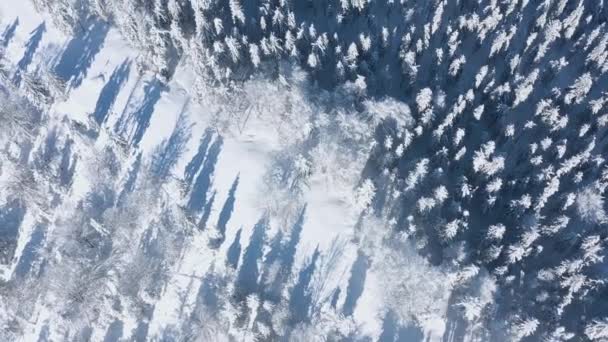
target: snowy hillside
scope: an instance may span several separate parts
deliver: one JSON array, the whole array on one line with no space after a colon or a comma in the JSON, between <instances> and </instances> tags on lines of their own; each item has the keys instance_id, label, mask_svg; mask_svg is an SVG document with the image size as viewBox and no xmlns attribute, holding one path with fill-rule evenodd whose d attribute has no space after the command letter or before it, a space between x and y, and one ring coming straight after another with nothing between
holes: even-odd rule
<instances>
[{"instance_id":1,"label":"snowy hillside","mask_svg":"<svg viewBox=\"0 0 608 342\"><path fill-rule=\"evenodd\" d=\"M608 184L608 47L607 10L603 0L251 0L33 0L0 2L0 341L608 341L608 261L604 259L608 236L608 219L604 197Z\"/></svg>"}]
</instances>

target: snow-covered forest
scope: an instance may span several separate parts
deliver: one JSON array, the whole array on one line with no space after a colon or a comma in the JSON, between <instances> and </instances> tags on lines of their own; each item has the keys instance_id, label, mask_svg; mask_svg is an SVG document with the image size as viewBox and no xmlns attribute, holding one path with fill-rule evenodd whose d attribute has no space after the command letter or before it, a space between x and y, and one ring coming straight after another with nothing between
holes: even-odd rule
<instances>
[{"instance_id":1,"label":"snow-covered forest","mask_svg":"<svg viewBox=\"0 0 608 342\"><path fill-rule=\"evenodd\" d=\"M602 0L6 0L0 2L0 341L380 341L608 341L608 209L604 200L608 183L608 6Z\"/></svg>"}]
</instances>

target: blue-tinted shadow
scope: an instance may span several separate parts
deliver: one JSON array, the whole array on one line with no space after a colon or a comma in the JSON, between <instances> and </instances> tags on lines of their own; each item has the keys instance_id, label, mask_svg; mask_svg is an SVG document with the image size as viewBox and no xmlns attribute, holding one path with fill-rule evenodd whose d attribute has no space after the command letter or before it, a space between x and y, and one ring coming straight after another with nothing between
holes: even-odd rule
<instances>
[{"instance_id":1,"label":"blue-tinted shadow","mask_svg":"<svg viewBox=\"0 0 608 342\"><path fill-rule=\"evenodd\" d=\"M309 321L309 314L312 298L309 288L310 283L316 267L316 262L320 255L318 248L317 248L309 262L306 265L299 273L297 283L291 291L289 306L291 314L291 321L294 325L301 322L305 322Z\"/></svg>"},{"instance_id":2,"label":"blue-tinted shadow","mask_svg":"<svg viewBox=\"0 0 608 342\"><path fill-rule=\"evenodd\" d=\"M258 261L263 257L263 249L266 236L267 218L263 217L254 227L249 244L246 248L236 281L235 292L237 298L243 300L247 295L258 292L258 283L257 281L259 276Z\"/></svg>"},{"instance_id":3,"label":"blue-tinted shadow","mask_svg":"<svg viewBox=\"0 0 608 342\"><path fill-rule=\"evenodd\" d=\"M155 179L162 181L166 179L170 175L171 171L185 150L185 147L191 136L190 131L191 125L188 124L186 113L182 112L179 117L172 133L169 139L163 141L157 148L152 158L151 167L151 172Z\"/></svg>"},{"instance_id":4,"label":"blue-tinted shadow","mask_svg":"<svg viewBox=\"0 0 608 342\"><path fill-rule=\"evenodd\" d=\"M20 278L24 277L28 275L32 269L33 264L39 259L42 247L45 239L46 233L46 225L37 225L29 240L25 246L15 270L15 275Z\"/></svg>"},{"instance_id":5,"label":"blue-tinted shadow","mask_svg":"<svg viewBox=\"0 0 608 342\"><path fill-rule=\"evenodd\" d=\"M42 39L43 35L46 31L46 26L44 21L35 29L30 33L30 37L28 41L25 46L25 50L23 55L17 64L17 68L13 77L13 83L18 86L21 84L22 76L27 70L33 59L35 53L39 46Z\"/></svg>"},{"instance_id":6,"label":"blue-tinted shadow","mask_svg":"<svg viewBox=\"0 0 608 342\"><path fill-rule=\"evenodd\" d=\"M94 18L87 20L86 30L76 36L69 42L54 69L56 74L65 81L69 83L72 88L77 88L82 82L95 57L102 48L110 27L108 23Z\"/></svg>"},{"instance_id":7,"label":"blue-tinted shadow","mask_svg":"<svg viewBox=\"0 0 608 342\"><path fill-rule=\"evenodd\" d=\"M77 158L72 155L72 147L74 143L73 139L69 139L66 144L62 152L62 157L60 165L59 176L60 184L66 187L71 185L77 163Z\"/></svg>"},{"instance_id":8,"label":"blue-tinted shadow","mask_svg":"<svg viewBox=\"0 0 608 342\"><path fill-rule=\"evenodd\" d=\"M122 64L115 69L107 82L102 89L98 98L93 116L94 120L99 124L102 124L106 119L110 110L114 104L119 93L124 83L128 79L131 63L126 59Z\"/></svg>"},{"instance_id":9,"label":"blue-tinted shadow","mask_svg":"<svg viewBox=\"0 0 608 342\"><path fill-rule=\"evenodd\" d=\"M343 308L343 313L345 316L349 316L353 314L356 307L356 304L359 298L363 293L366 276L368 265L368 260L366 256L361 253L359 253L351 269L351 274L348 285L347 289L347 293L345 301Z\"/></svg>"},{"instance_id":10,"label":"blue-tinted shadow","mask_svg":"<svg viewBox=\"0 0 608 342\"><path fill-rule=\"evenodd\" d=\"M14 36L17 26L18 28L19 22L19 18L17 17L13 22L13 23L6 27L6 28L0 37L0 46L4 48L6 48Z\"/></svg>"},{"instance_id":11,"label":"blue-tinted shadow","mask_svg":"<svg viewBox=\"0 0 608 342\"><path fill-rule=\"evenodd\" d=\"M197 152L192 159L187 165L185 169L184 175L184 179L186 187L186 191L190 190L195 177L197 173L200 169L205 159L207 151L213 137L213 130L207 129L202 138Z\"/></svg>"},{"instance_id":12,"label":"blue-tinted shadow","mask_svg":"<svg viewBox=\"0 0 608 342\"><path fill-rule=\"evenodd\" d=\"M241 237L242 229L241 227L237 232L234 239L227 252L227 264L234 269L238 268L238 263L240 258L241 250L241 245L240 241Z\"/></svg>"},{"instance_id":13,"label":"blue-tinted shadow","mask_svg":"<svg viewBox=\"0 0 608 342\"><path fill-rule=\"evenodd\" d=\"M225 203L220 213L218 221L217 226L218 233L222 243L225 239L226 227L229 221L233 212L236 199L236 192L239 182L239 177L238 174L232 185Z\"/></svg>"},{"instance_id":14,"label":"blue-tinted shadow","mask_svg":"<svg viewBox=\"0 0 608 342\"><path fill-rule=\"evenodd\" d=\"M132 145L137 146L143 137L145 132L149 126L150 122L156 103L160 100L162 92L165 88L161 82L156 78L145 85L144 90L145 95L142 103L138 109L129 116L133 119L128 121L134 121L135 125L135 130L131 138Z\"/></svg>"},{"instance_id":15,"label":"blue-tinted shadow","mask_svg":"<svg viewBox=\"0 0 608 342\"><path fill-rule=\"evenodd\" d=\"M104 342L118 342L122 336L123 334L123 322L119 320L114 320L109 326L106 332L106 334L104 338Z\"/></svg>"},{"instance_id":16,"label":"blue-tinted shadow","mask_svg":"<svg viewBox=\"0 0 608 342\"><path fill-rule=\"evenodd\" d=\"M19 229L26 213L26 209L24 205L17 200L14 200L0 208L0 264L8 264L13 257L19 235Z\"/></svg>"},{"instance_id":17,"label":"blue-tinted shadow","mask_svg":"<svg viewBox=\"0 0 608 342\"><path fill-rule=\"evenodd\" d=\"M209 149L208 153L196 180L193 186L188 205L188 210L192 213L200 212L207 200L207 194L211 184L211 180L222 147L223 141L221 137L218 137Z\"/></svg>"},{"instance_id":18,"label":"blue-tinted shadow","mask_svg":"<svg viewBox=\"0 0 608 342\"><path fill-rule=\"evenodd\" d=\"M211 196L203 208L203 213L199 222L198 227L201 231L205 229L209 219L216 196L217 192L213 191Z\"/></svg>"},{"instance_id":19,"label":"blue-tinted shadow","mask_svg":"<svg viewBox=\"0 0 608 342\"><path fill-rule=\"evenodd\" d=\"M135 189L138 177L142 162L142 155L143 154L139 153L136 158L128 172L127 178L120 193L118 197L117 203L119 206L122 205L127 195L131 193Z\"/></svg>"}]
</instances>

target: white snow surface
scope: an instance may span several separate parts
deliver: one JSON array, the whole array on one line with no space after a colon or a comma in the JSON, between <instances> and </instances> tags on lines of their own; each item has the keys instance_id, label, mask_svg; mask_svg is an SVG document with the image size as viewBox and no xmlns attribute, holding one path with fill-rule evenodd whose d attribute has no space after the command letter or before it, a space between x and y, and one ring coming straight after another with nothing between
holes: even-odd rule
<instances>
[{"instance_id":1,"label":"white snow surface","mask_svg":"<svg viewBox=\"0 0 608 342\"><path fill-rule=\"evenodd\" d=\"M181 311L193 309L201 279L212 264L220 265L230 242L239 228L243 228L241 242L244 249L252 229L269 205L265 177L272 165L272 158L284 148L277 134L277 128L260 118L253 117L239 130L230 130L223 135L224 143L213 178L213 188L217 192L216 203L224 203L235 176L240 175L236 206L227 230L225 243L220 250L212 251L205 247L209 236L197 234L188 242L157 302L150 322L148 338L158 341L164 328L179 324L181 317L189 313ZM328 250L336 239L348 241L351 237L360 213L343 196L357 186L356 180L336 190L331 182L321 177L313 178L303 196L307 209L301 242L298 246L296 261L300 266L317 246L321 252ZM150 157L159 143L170 136L181 112L186 112L188 122L192 123L190 139L184 153L171 172L179 175L196 151L198 139L211 124L214 107L194 102L190 93L194 86L188 70L190 65L181 65L154 108L150 123L137 149L129 152L132 157L141 152L145 158ZM95 56L81 85L71 90L66 100L53 105L49 113L51 120L71 120L88 125L100 91L113 70L126 60L133 60L139 53L127 45L115 28L111 28L100 51ZM142 80L154 80L153 74L138 75L135 68L131 68L127 81L120 91L95 146L76 145L83 159L77 168L68 200L63 206L65 214L76 209L77 202L91 190L95 170L87 169L87 153L113 143L111 127L116 123L122 111L128 111L142 101ZM70 40L51 25L49 18L36 12L28 1L6 2L0 3L0 25L7 25L18 17L20 23L4 57L16 64L23 52L23 46L32 30L44 20L48 23L41 45L40 59L51 58L44 53L52 53ZM60 319L52 307L39 302L36 314L25 324L21 340L34 341L47 324L51 326L49 338L60 340L62 331L54 329L52 321ZM372 336L379 334L381 309L375 302L373 297L364 297L355 317L356 324L363 325ZM356 246L349 242L339 265L325 275L329 290L338 285L345 293L349 268L356 256ZM28 212L23 224L12 265L3 266L1 275L5 279L10 279L23 250L33 231L33 214ZM127 315L120 317L105 317L94 323L91 341L102 341L108 325L116 318L122 319L124 332L127 337L136 327L136 322ZM220 208L215 205L208 222L217 222ZM174 201L183 202L182 196L175 194ZM366 287L374 287L369 280Z\"/></svg>"}]
</instances>

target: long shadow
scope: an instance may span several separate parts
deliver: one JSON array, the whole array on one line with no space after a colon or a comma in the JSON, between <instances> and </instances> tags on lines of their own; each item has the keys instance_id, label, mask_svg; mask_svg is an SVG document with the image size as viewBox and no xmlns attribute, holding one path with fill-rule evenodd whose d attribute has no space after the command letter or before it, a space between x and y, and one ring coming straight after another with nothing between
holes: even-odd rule
<instances>
[{"instance_id":1,"label":"long shadow","mask_svg":"<svg viewBox=\"0 0 608 342\"><path fill-rule=\"evenodd\" d=\"M75 173L75 169L78 161L77 157L72 155L72 148L75 142L69 138L62 152L62 157L60 165L59 175L60 185L66 187L70 186Z\"/></svg>"},{"instance_id":2,"label":"long shadow","mask_svg":"<svg viewBox=\"0 0 608 342\"><path fill-rule=\"evenodd\" d=\"M262 289L261 297L264 301L279 302L281 298L280 292L275 290L277 284L282 282L279 279L283 270L280 269L278 272L274 273L276 265L281 266L281 259L284 247L284 235L281 229L279 230L268 244L268 251L265 255L262 265L261 283L265 285Z\"/></svg>"},{"instance_id":3,"label":"long shadow","mask_svg":"<svg viewBox=\"0 0 608 342\"><path fill-rule=\"evenodd\" d=\"M229 191L228 197L225 202L220 213L217 225L217 229L219 237L217 242L218 246L225 240L226 227L230 219L233 212L236 199L236 192L239 182L239 176L237 175Z\"/></svg>"},{"instance_id":4,"label":"long shadow","mask_svg":"<svg viewBox=\"0 0 608 342\"><path fill-rule=\"evenodd\" d=\"M47 165L49 165L59 152L58 143L59 138L59 134L56 128L52 128L46 137L43 148L36 153L34 160L34 164L37 168L41 169L45 169Z\"/></svg>"},{"instance_id":5,"label":"long shadow","mask_svg":"<svg viewBox=\"0 0 608 342\"><path fill-rule=\"evenodd\" d=\"M93 117L98 124L102 124L106 119L110 110L114 104L117 97L124 83L128 78L130 70L131 64L130 60L125 60L121 65L114 70L108 81L101 90L99 97L97 101Z\"/></svg>"},{"instance_id":6,"label":"long shadow","mask_svg":"<svg viewBox=\"0 0 608 342\"><path fill-rule=\"evenodd\" d=\"M396 341L424 341L424 336L423 332L419 327L412 325L407 325L409 326L400 327L397 337Z\"/></svg>"},{"instance_id":7,"label":"long shadow","mask_svg":"<svg viewBox=\"0 0 608 342\"><path fill-rule=\"evenodd\" d=\"M268 300L278 302L281 298L282 290L291 276L297 248L300 241L305 219L306 209L306 205L301 211L296 222L294 224L286 242L284 244L282 232L277 233L270 246L270 250L267 254L264 261L265 271L263 276L263 280L266 285L264 291L264 297ZM271 268L274 262L279 264L279 270L274 277L274 279L269 279L270 275L268 272Z\"/></svg>"},{"instance_id":8,"label":"long shadow","mask_svg":"<svg viewBox=\"0 0 608 342\"><path fill-rule=\"evenodd\" d=\"M58 62L53 69L58 76L69 84L71 88L77 88L82 82L95 57L102 48L108 32L110 28L109 24L96 18L88 18L86 25L86 30L71 39Z\"/></svg>"},{"instance_id":9,"label":"long shadow","mask_svg":"<svg viewBox=\"0 0 608 342\"><path fill-rule=\"evenodd\" d=\"M191 213L196 213L200 211L206 203L208 190L210 189L211 183L211 179L215 170L215 166L219 156L223 142L222 138L218 137L209 149L208 153L192 189L187 207Z\"/></svg>"},{"instance_id":10,"label":"long shadow","mask_svg":"<svg viewBox=\"0 0 608 342\"><path fill-rule=\"evenodd\" d=\"M465 332L466 334L467 323L462 317L462 313L458 312L460 308L454 305L454 294L450 299L447 314L446 322L446 327L444 335L442 339L443 342L458 341L464 340Z\"/></svg>"},{"instance_id":11,"label":"long shadow","mask_svg":"<svg viewBox=\"0 0 608 342\"><path fill-rule=\"evenodd\" d=\"M116 194L113 189L105 185L103 185L87 194L85 198L79 205L79 209L83 211L84 215L88 216L97 220L101 220L104 212L108 209L115 205L116 198Z\"/></svg>"},{"instance_id":12,"label":"long shadow","mask_svg":"<svg viewBox=\"0 0 608 342\"><path fill-rule=\"evenodd\" d=\"M205 204L203 208L203 212L201 216L201 218L198 224L198 229L202 231L206 229L206 226L210 217L217 193L217 191L213 190L211 196L209 199ZM214 242L219 240L215 240L211 241L211 246L214 246Z\"/></svg>"},{"instance_id":13,"label":"long shadow","mask_svg":"<svg viewBox=\"0 0 608 342\"><path fill-rule=\"evenodd\" d=\"M220 288L226 285L221 277L219 277L213 272L208 272L205 276L201 282L197 295L197 303L196 305L198 308L203 307L212 313L216 313L221 310L222 300L218 295Z\"/></svg>"},{"instance_id":14,"label":"long shadow","mask_svg":"<svg viewBox=\"0 0 608 342\"><path fill-rule=\"evenodd\" d=\"M363 293L366 276L369 263L368 258L363 254L359 252L355 261L351 269L351 274L348 285L346 298L343 307L343 313L345 316L349 316L353 314L358 300Z\"/></svg>"},{"instance_id":15,"label":"long shadow","mask_svg":"<svg viewBox=\"0 0 608 342\"><path fill-rule=\"evenodd\" d=\"M43 21L39 26L30 33L30 37L28 41L25 46L24 54L17 64L17 68L13 77L13 83L18 86L21 84L22 74L26 72L29 65L30 65L42 39L43 35L46 31L46 25Z\"/></svg>"},{"instance_id":16,"label":"long shadow","mask_svg":"<svg viewBox=\"0 0 608 342\"><path fill-rule=\"evenodd\" d=\"M157 102L160 100L162 93L166 88L161 81L155 78L144 86L144 97L143 101L137 109L127 117L127 125L131 122L134 126L132 130L132 133L129 138L130 142L133 146L137 146L140 142L145 132L149 126L152 115ZM121 130L125 131L130 128L124 126Z\"/></svg>"},{"instance_id":17,"label":"long shadow","mask_svg":"<svg viewBox=\"0 0 608 342\"><path fill-rule=\"evenodd\" d=\"M205 312L205 316L209 315L216 318L223 308L225 298L221 294L223 289L227 286L226 277L215 272L215 266L213 263L210 270L206 273L199 286L194 307L189 319L185 319L181 325L181 335L186 336L183 340L191 341L198 340L195 337L200 335L199 328L208 322L202 321L200 313Z\"/></svg>"},{"instance_id":18,"label":"long shadow","mask_svg":"<svg viewBox=\"0 0 608 342\"><path fill-rule=\"evenodd\" d=\"M398 328L397 319L393 316L396 316L390 311L383 317L382 331L378 339L378 342L395 342L396 336L397 338Z\"/></svg>"},{"instance_id":19,"label":"long shadow","mask_svg":"<svg viewBox=\"0 0 608 342\"><path fill-rule=\"evenodd\" d=\"M241 251L241 245L240 241L242 232L242 228L239 228L232 243L229 247L227 251L226 261L227 265L228 265L234 269L237 269L240 257Z\"/></svg>"},{"instance_id":20,"label":"long shadow","mask_svg":"<svg viewBox=\"0 0 608 342\"><path fill-rule=\"evenodd\" d=\"M145 321L141 320L143 321L139 321L134 331L132 336L132 340L138 342L142 342L147 341L147 337L149 329L149 323Z\"/></svg>"},{"instance_id":21,"label":"long shadow","mask_svg":"<svg viewBox=\"0 0 608 342\"><path fill-rule=\"evenodd\" d=\"M12 24L8 25L4 31L0 36L0 46L3 48L9 47L8 46L14 35L19 24L19 18L17 17L13 22Z\"/></svg>"},{"instance_id":22,"label":"long shadow","mask_svg":"<svg viewBox=\"0 0 608 342\"><path fill-rule=\"evenodd\" d=\"M0 208L0 264L8 264L12 259L14 255L18 238L19 238L19 231L26 212L26 208L19 200L13 200Z\"/></svg>"},{"instance_id":23,"label":"long shadow","mask_svg":"<svg viewBox=\"0 0 608 342\"><path fill-rule=\"evenodd\" d=\"M142 308L142 312L138 321L136 327L133 331L131 338L132 341L140 342L144 342L148 340L147 336L149 328L149 322L153 315L154 310L154 306L149 304L145 304Z\"/></svg>"},{"instance_id":24,"label":"long shadow","mask_svg":"<svg viewBox=\"0 0 608 342\"><path fill-rule=\"evenodd\" d=\"M49 342L50 340L50 330L48 324L45 324L41 329L39 334L38 337L37 342Z\"/></svg>"},{"instance_id":25,"label":"long shadow","mask_svg":"<svg viewBox=\"0 0 608 342\"><path fill-rule=\"evenodd\" d=\"M204 134L199 145L197 153L193 157L192 159L187 165L184 172L184 177L186 189L186 192L191 190L192 184L197 173L200 169L204 161L210 144L213 137L213 132L211 129L207 129Z\"/></svg>"},{"instance_id":26,"label":"long shadow","mask_svg":"<svg viewBox=\"0 0 608 342\"><path fill-rule=\"evenodd\" d=\"M290 274L295 260L296 249L300 241L302 231L303 231L306 214L307 206L304 206L301 211L296 222L293 227L289 237L289 241L285 248L282 252L281 258L286 272Z\"/></svg>"},{"instance_id":27,"label":"long shadow","mask_svg":"<svg viewBox=\"0 0 608 342\"><path fill-rule=\"evenodd\" d=\"M182 112L179 117L172 133L168 140L163 141L156 149L151 162L151 173L155 179L162 182L170 175L171 171L183 153L186 145L190 138L191 137L190 132L191 125L188 124L186 113Z\"/></svg>"},{"instance_id":28,"label":"long shadow","mask_svg":"<svg viewBox=\"0 0 608 342\"><path fill-rule=\"evenodd\" d=\"M318 248L317 248L308 263L299 273L297 282L291 291L290 296L289 307L291 316L290 320L293 325L303 322L308 322L310 317L309 313L312 302L312 296L308 290L313 275L316 267L316 262L320 255Z\"/></svg>"},{"instance_id":29,"label":"long shadow","mask_svg":"<svg viewBox=\"0 0 608 342\"><path fill-rule=\"evenodd\" d=\"M266 236L266 231L268 223L267 218L263 216L254 227L249 244L247 247L243 256L242 263L237 276L235 287L235 297L240 301L245 299L250 294L258 292L259 288L258 280L259 272L258 261L263 257L263 249Z\"/></svg>"},{"instance_id":30,"label":"long shadow","mask_svg":"<svg viewBox=\"0 0 608 342\"><path fill-rule=\"evenodd\" d=\"M123 326L124 326L123 322L119 320L114 320L109 326L106 332L106 334L104 338L104 342L118 342L121 338L123 334Z\"/></svg>"},{"instance_id":31,"label":"long shadow","mask_svg":"<svg viewBox=\"0 0 608 342\"><path fill-rule=\"evenodd\" d=\"M135 189L138 177L142 164L142 153L139 153L136 158L131 167L128 173L127 178L118 196L117 205L121 206L124 202L128 194L130 194Z\"/></svg>"},{"instance_id":32,"label":"long shadow","mask_svg":"<svg viewBox=\"0 0 608 342\"><path fill-rule=\"evenodd\" d=\"M46 231L47 227L43 224L38 224L34 230L29 240L25 246L23 252L20 257L15 271L15 276L22 278L28 275L32 269L33 265L41 256L41 248L45 240L46 236Z\"/></svg>"},{"instance_id":33,"label":"long shadow","mask_svg":"<svg viewBox=\"0 0 608 342\"><path fill-rule=\"evenodd\" d=\"M382 331L381 335L379 337L378 342L415 342L424 341L424 335L420 328L412 325L404 326L399 326L398 320L394 312L390 311L385 315L383 320Z\"/></svg>"},{"instance_id":34,"label":"long shadow","mask_svg":"<svg viewBox=\"0 0 608 342\"><path fill-rule=\"evenodd\" d=\"M85 326L79 330L74 339L73 342L86 341L90 341L92 337L93 331L93 329L89 326Z\"/></svg>"}]
</instances>

